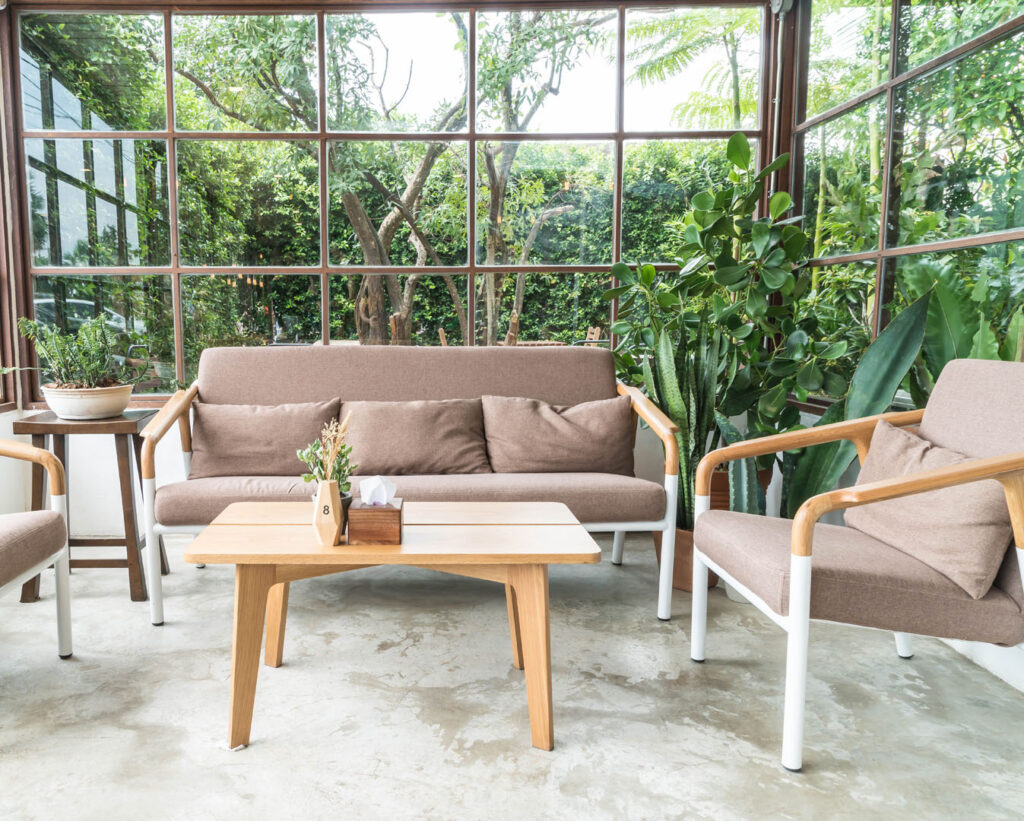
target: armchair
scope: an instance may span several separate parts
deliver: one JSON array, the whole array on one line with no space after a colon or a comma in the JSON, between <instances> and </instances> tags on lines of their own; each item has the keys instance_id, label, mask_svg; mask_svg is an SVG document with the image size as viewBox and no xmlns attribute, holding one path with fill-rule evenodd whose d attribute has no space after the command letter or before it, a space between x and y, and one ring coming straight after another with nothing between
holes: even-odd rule
<instances>
[{"instance_id":1,"label":"armchair","mask_svg":"<svg viewBox=\"0 0 1024 821\"><path fill-rule=\"evenodd\" d=\"M0 455L40 465L48 474L52 510L0 515L0 592L13 587L20 587L22 583L35 576L52 564L55 568L58 639L59 658L66 659L72 655L70 608L68 535L66 523L66 501L64 471L61 463L51 452L16 441L0 440Z\"/></svg>"},{"instance_id":2,"label":"armchair","mask_svg":"<svg viewBox=\"0 0 1024 821\"><path fill-rule=\"evenodd\" d=\"M1024 399L1024 364L962 360L951 363L941 376L926 410L887 414L743 442L714 451L699 464L696 480L697 523L694 549L691 659L704 662L707 619L707 574L710 567L788 634L782 752L782 766L792 771L801 770L809 626L811 619L854 624L894 631L898 656L911 658L910 633L1011 645L1024 641L1024 459L1024 439L1017 415ZM792 522L723 511L709 512L710 479L715 467L733 460L844 439L855 443L862 464L868 453L872 435L879 419L901 428L920 424L919 437L971 457L971 461L824 493L805 501ZM981 598L976 600L941 573L883 542L851 528L818 523L824 513L989 479L999 481L1004 492L1016 547L1010 547L994 586Z\"/></svg>"}]
</instances>

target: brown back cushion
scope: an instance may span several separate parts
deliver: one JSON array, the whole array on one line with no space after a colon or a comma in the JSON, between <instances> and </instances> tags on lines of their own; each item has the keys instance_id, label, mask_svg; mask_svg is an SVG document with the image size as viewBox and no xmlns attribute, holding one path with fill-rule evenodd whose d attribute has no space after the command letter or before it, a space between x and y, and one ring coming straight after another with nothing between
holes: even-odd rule
<instances>
[{"instance_id":1,"label":"brown back cushion","mask_svg":"<svg viewBox=\"0 0 1024 821\"><path fill-rule=\"evenodd\" d=\"M479 399L451 399L398 402L356 401L343 403L342 416L349 415L348 441L352 448L352 461L360 475L376 475L471 474L492 472L487 459L481 403Z\"/></svg>"},{"instance_id":2,"label":"brown back cushion","mask_svg":"<svg viewBox=\"0 0 1024 821\"><path fill-rule=\"evenodd\" d=\"M340 400L336 398L322 402L273 405L221 405L198 402L193 405L193 454L189 478L203 478L217 476L300 476L306 469L295 453L318 438L325 423L338 417Z\"/></svg>"},{"instance_id":3,"label":"brown back cushion","mask_svg":"<svg viewBox=\"0 0 1024 821\"><path fill-rule=\"evenodd\" d=\"M991 587L1005 556L1011 537L1010 519L1002 486L993 479L851 508L844 515L847 525L907 553L946 576L977 600L983 597ZM875 429L868 454L861 469L858 485L971 461L970 457L938 446L885 422L879 422Z\"/></svg>"},{"instance_id":4,"label":"brown back cushion","mask_svg":"<svg viewBox=\"0 0 1024 821\"><path fill-rule=\"evenodd\" d=\"M567 407L554 406L535 399L494 396L484 396L482 400L488 454L492 469L498 473L592 472L633 475L633 449L634 427L630 399L624 396L588 402Z\"/></svg>"}]
</instances>

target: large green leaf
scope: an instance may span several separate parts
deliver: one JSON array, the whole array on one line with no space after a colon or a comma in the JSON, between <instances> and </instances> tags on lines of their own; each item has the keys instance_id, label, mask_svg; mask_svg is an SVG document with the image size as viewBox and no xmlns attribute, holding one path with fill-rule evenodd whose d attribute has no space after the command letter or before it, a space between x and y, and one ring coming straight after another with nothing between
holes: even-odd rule
<instances>
[{"instance_id":1,"label":"large green leaf","mask_svg":"<svg viewBox=\"0 0 1024 821\"><path fill-rule=\"evenodd\" d=\"M1002 358L1009 361L1019 362L1024 360L1024 305L1012 315L1007 331Z\"/></svg>"},{"instance_id":2,"label":"large green leaf","mask_svg":"<svg viewBox=\"0 0 1024 821\"><path fill-rule=\"evenodd\" d=\"M751 151L748 139L742 132L737 132L729 139L726 152L729 160L738 168L745 171L749 168L751 157Z\"/></svg>"},{"instance_id":3,"label":"large green leaf","mask_svg":"<svg viewBox=\"0 0 1024 821\"><path fill-rule=\"evenodd\" d=\"M969 355L974 335L977 331L976 308L965 298L961 297L954 288L940 277L935 283L929 307L922 351L929 369L936 378L949 361Z\"/></svg>"},{"instance_id":4,"label":"large green leaf","mask_svg":"<svg viewBox=\"0 0 1024 821\"><path fill-rule=\"evenodd\" d=\"M995 332L986 319L982 311L979 316L979 328L972 341L969 357L975 359L1000 360L999 342Z\"/></svg>"}]
</instances>

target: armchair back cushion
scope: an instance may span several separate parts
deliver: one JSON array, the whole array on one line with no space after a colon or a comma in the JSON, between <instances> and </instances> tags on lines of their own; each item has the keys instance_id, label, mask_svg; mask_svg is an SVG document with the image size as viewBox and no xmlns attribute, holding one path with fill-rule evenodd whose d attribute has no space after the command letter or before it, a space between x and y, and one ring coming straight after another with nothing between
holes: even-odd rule
<instances>
[{"instance_id":1,"label":"armchair back cushion","mask_svg":"<svg viewBox=\"0 0 1024 821\"><path fill-rule=\"evenodd\" d=\"M296 454L296 450L303 448L318 438L324 424L338 417L340 401L335 398L321 402L263 405L213 404L197 401L193 406L193 453L189 479L219 476L298 476L307 470Z\"/></svg>"},{"instance_id":2,"label":"armchair back cushion","mask_svg":"<svg viewBox=\"0 0 1024 821\"><path fill-rule=\"evenodd\" d=\"M1002 486L996 480L984 480L954 487L850 508L845 515L846 524L913 557L949 578L975 599L980 599L989 591L1004 560L1011 537L1010 518ZM941 447L882 421L876 425L868 454L861 469L858 485L971 461L971 457Z\"/></svg>"}]
</instances>

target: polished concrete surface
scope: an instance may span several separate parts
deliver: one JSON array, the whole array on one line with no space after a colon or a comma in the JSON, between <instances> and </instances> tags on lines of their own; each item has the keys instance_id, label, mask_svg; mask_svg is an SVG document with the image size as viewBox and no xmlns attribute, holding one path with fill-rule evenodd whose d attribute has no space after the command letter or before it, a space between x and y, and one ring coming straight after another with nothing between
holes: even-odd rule
<instances>
[{"instance_id":1,"label":"polished concrete surface","mask_svg":"<svg viewBox=\"0 0 1024 821\"><path fill-rule=\"evenodd\" d=\"M43 580L44 601L23 606L11 592L0 603L0 818L25 818L390 818L1019 818L1024 807L1024 696L935 640L917 640L914 660L897 659L891 635L832 625L812 625L805 771L794 775L779 768L784 635L752 608L711 592L707 664L688 661L689 597L677 593L672 623L654 619L655 567L649 538L630 538L625 563L551 570L555 751L531 749L523 675L511 666L504 596L499 585L411 569L373 569L293 584L284 666L260 671L251 747L231 753L226 747L233 574L230 568L184 566L179 543L170 545L173 574L165 579L167 623L162 629L149 626L147 604L130 602L123 570L79 570L73 576L74 659L57 660L52 576Z\"/></svg>"}]
</instances>

